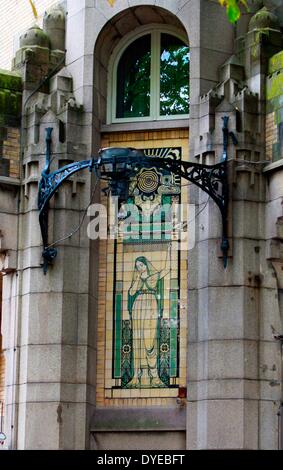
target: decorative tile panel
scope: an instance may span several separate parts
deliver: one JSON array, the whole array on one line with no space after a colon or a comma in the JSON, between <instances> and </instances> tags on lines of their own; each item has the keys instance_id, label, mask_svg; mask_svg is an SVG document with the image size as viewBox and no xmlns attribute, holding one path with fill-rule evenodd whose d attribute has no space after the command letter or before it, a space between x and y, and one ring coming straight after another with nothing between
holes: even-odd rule
<instances>
[{"instance_id":1,"label":"decorative tile panel","mask_svg":"<svg viewBox=\"0 0 283 470\"><path fill-rule=\"evenodd\" d=\"M186 264L187 252L178 250L178 235L175 230L170 207L178 202L187 201L187 187L182 188L181 181L176 176L153 167L142 170L131 180L128 204L135 203L143 212L143 216L148 218L141 223L140 213L135 213L132 220L130 237L128 227L120 225L120 235L117 240L100 241L100 278L105 284L100 283L98 325L97 406L167 406L178 397L178 387L186 385L186 342L187 288L183 286L187 276ZM149 156L168 156L173 153L182 159L188 150L188 130L170 131L152 132L143 137L142 133L134 133L135 141L130 141L128 133L124 144L119 133L113 141L113 135L106 135L102 143L102 147L127 146L144 149L145 154Z\"/></svg>"}]
</instances>

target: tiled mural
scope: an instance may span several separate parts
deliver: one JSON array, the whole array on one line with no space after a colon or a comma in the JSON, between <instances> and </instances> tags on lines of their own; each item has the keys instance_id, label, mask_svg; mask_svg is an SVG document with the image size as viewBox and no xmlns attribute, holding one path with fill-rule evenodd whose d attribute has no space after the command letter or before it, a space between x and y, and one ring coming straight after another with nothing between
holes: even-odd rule
<instances>
[{"instance_id":1,"label":"tiled mural","mask_svg":"<svg viewBox=\"0 0 283 470\"><path fill-rule=\"evenodd\" d=\"M187 253L179 250L179 225L174 223L174 212L172 208L186 197L186 187L182 192L181 181L174 174L152 167L140 171L131 181L127 204L119 210L127 214L131 203L139 209L132 215L131 224L121 218L118 239L101 242L106 247L101 259L107 262L100 264L101 279L103 284L103 269L106 269L105 296L105 305L100 301L99 330L104 333L104 341L99 340L101 354L104 349L104 370L102 371L102 362L98 359L98 383L97 398L98 404L114 406L135 405L134 399L139 399L139 405L158 404L164 399L178 396L178 388L185 385L187 291L185 287L187 278L186 259ZM144 151L147 156L168 156L172 153L182 159L183 147L188 142L179 140L175 146L156 146L164 142L157 141L155 147L144 147ZM137 141L123 146L141 147L142 142Z\"/></svg>"}]
</instances>

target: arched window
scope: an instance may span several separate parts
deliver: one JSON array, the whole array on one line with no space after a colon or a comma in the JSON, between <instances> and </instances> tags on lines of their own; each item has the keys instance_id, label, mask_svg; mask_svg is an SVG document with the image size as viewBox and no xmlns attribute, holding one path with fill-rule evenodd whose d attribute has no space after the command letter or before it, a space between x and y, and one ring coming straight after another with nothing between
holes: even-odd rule
<instances>
[{"instance_id":1,"label":"arched window","mask_svg":"<svg viewBox=\"0 0 283 470\"><path fill-rule=\"evenodd\" d=\"M165 30L156 28L145 31L125 42L114 55L114 60L110 72L112 76L110 94L110 105L108 109L108 123L114 122L129 121L157 120L189 117L189 73L190 57L189 48L184 38L170 30Z\"/></svg>"}]
</instances>

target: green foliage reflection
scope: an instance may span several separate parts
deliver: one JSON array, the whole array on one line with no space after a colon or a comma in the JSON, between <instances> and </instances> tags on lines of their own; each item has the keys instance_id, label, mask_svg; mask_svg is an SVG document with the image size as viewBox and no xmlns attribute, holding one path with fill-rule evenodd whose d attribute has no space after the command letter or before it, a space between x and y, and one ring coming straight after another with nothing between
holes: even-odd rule
<instances>
[{"instance_id":1,"label":"green foliage reflection","mask_svg":"<svg viewBox=\"0 0 283 470\"><path fill-rule=\"evenodd\" d=\"M183 42L172 36L164 34L162 34L161 45L160 70L160 115L164 115L189 114L189 61L190 57L189 53L189 49Z\"/></svg>"},{"instance_id":2,"label":"green foliage reflection","mask_svg":"<svg viewBox=\"0 0 283 470\"><path fill-rule=\"evenodd\" d=\"M146 35L133 42L126 50L120 60L117 72L117 118L142 117L150 116L150 77L151 55L150 35Z\"/></svg>"}]
</instances>

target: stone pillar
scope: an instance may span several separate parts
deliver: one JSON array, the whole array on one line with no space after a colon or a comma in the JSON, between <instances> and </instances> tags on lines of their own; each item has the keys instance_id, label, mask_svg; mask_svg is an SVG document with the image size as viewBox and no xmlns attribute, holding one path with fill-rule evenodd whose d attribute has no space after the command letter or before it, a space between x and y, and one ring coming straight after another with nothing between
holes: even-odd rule
<instances>
[{"instance_id":1,"label":"stone pillar","mask_svg":"<svg viewBox=\"0 0 283 470\"><path fill-rule=\"evenodd\" d=\"M59 5L54 6L48 11L45 14L43 22L43 28L46 33L50 39L50 45L52 51L58 51L65 52L65 14L63 10Z\"/></svg>"},{"instance_id":2,"label":"stone pillar","mask_svg":"<svg viewBox=\"0 0 283 470\"><path fill-rule=\"evenodd\" d=\"M18 272L19 280L18 314L21 321L18 327L18 363L19 371L17 391L18 397L18 415L14 426L18 429L15 447L19 449L83 449L88 446L87 419L87 408L91 402L92 389L91 382L88 378L89 362L94 363L93 353L88 336L88 289L89 251L85 225L71 238L57 244L58 256L44 277L42 267L42 241L39 229L37 205L38 182L45 163L45 128L53 127L51 172L64 164L91 157L86 146L81 142L80 129L82 110L73 99L71 78L63 71L51 80L49 95L35 95L26 114L26 130L27 136L23 162L24 170L23 188L24 192L21 207ZM63 238L79 224L89 200L90 176L82 173L69 180L51 203L50 217L49 244Z\"/></svg>"},{"instance_id":3,"label":"stone pillar","mask_svg":"<svg viewBox=\"0 0 283 470\"><path fill-rule=\"evenodd\" d=\"M12 416L18 411L15 405L15 397L16 369L15 365L17 358L17 294L18 280L17 276L18 246L18 227L19 180L15 178L0 176L0 275L2 279L2 295L0 299L2 303L2 323L1 327L2 339L2 350L3 358L2 367L4 389L1 395L5 405L4 418L4 432L7 437L4 448L12 448L14 440L14 429Z\"/></svg>"},{"instance_id":4,"label":"stone pillar","mask_svg":"<svg viewBox=\"0 0 283 470\"><path fill-rule=\"evenodd\" d=\"M45 276L42 269L42 242L39 226L37 205L38 183L45 164L46 140L46 127L53 127L51 172L66 164L91 157L91 135L86 135L86 127L91 129L91 120L74 96L72 78L66 68L54 75L54 61L63 66L60 56L65 52L51 49L48 35L37 28L31 31L21 39L21 47L13 64L22 74L24 81L24 103L22 180L16 267L17 271L5 286L4 309L4 321L6 360L8 373L6 379L7 400L6 404L8 447L12 449L84 449L90 446L89 420L93 412L95 361L93 318L95 314L89 295L89 242L86 228L87 218L73 237L57 243L58 257ZM63 238L80 225L85 210L90 200L91 177L88 172L76 175L66 182L50 204L49 231L49 242L53 243ZM41 79L53 69L53 76L42 85Z\"/></svg>"},{"instance_id":5,"label":"stone pillar","mask_svg":"<svg viewBox=\"0 0 283 470\"><path fill-rule=\"evenodd\" d=\"M196 246L189 256L189 300L188 393L188 449L277 449L277 433L278 387L273 387L273 381L277 381L280 359L270 324L280 329L280 318L277 295L277 288L272 268L266 258L265 225L265 202L266 194L265 177L261 174L262 163L265 159L264 148L265 78L267 59L278 45L279 36L278 29L272 30L273 22L277 24L273 16L263 12L266 23L262 26L270 30L271 41L261 39L263 32L257 36L254 32L258 23L251 20L249 34L237 43L248 44L246 49L240 50L226 62L220 71L220 82L210 91L201 97L195 108L196 117L199 121L199 133L194 133L191 148L194 155L203 163L208 155L214 155L215 163L221 160L222 128L221 117L229 116L229 129L235 133L239 143L235 148L231 141L228 149L230 190L229 219L230 252L227 270L223 268L219 243L221 236L221 225L218 211L213 202L207 204L205 196L199 195L199 204L203 210L196 225L198 229ZM251 35L258 39L257 48L253 50L249 39ZM194 190L193 197L198 196Z\"/></svg>"},{"instance_id":6,"label":"stone pillar","mask_svg":"<svg viewBox=\"0 0 283 470\"><path fill-rule=\"evenodd\" d=\"M2 290L0 297L2 316L1 328L2 340L0 357L1 379L1 400L5 405L4 420L3 418L4 432L8 438L3 448L11 446L12 434L10 415L10 408L12 388L10 379L12 359L15 355L14 348L14 331L9 332L8 324L14 317L14 307L16 299L15 287L17 283L17 277L15 272L17 267L18 208L19 200L20 172L20 124L22 93L22 81L20 75L15 72L1 70L0 77L0 271Z\"/></svg>"}]
</instances>

